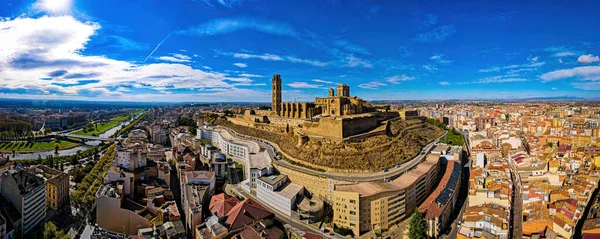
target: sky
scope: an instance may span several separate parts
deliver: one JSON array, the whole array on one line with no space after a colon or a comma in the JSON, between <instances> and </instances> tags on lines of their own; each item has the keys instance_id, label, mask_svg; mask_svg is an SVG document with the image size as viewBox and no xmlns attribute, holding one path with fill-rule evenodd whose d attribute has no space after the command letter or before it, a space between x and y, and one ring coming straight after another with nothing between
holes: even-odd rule
<instances>
[{"instance_id":1,"label":"sky","mask_svg":"<svg viewBox=\"0 0 600 239\"><path fill-rule=\"evenodd\" d=\"M0 5L0 98L97 100L104 101L219 102L270 102L272 74L281 74L284 101L312 101L315 97L326 96L328 89L342 83L349 85L351 94L369 100L476 99L511 99L568 96L587 98L600 98L600 22L597 15L600 8L599 1L378 1L306 0L274 1L246 0L43 0L33 1L1 0Z\"/></svg>"}]
</instances>

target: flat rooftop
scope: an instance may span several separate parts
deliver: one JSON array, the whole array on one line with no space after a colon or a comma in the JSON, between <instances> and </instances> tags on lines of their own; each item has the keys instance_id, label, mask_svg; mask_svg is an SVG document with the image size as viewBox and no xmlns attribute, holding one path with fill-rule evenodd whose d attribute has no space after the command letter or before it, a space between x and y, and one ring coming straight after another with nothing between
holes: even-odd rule
<instances>
[{"instance_id":1,"label":"flat rooftop","mask_svg":"<svg viewBox=\"0 0 600 239\"><path fill-rule=\"evenodd\" d=\"M287 183L281 186L278 190L274 191L276 193L282 196L287 199L290 199L294 197L300 193L303 189L303 186L289 182L287 182Z\"/></svg>"},{"instance_id":2,"label":"flat rooftop","mask_svg":"<svg viewBox=\"0 0 600 239\"><path fill-rule=\"evenodd\" d=\"M288 177L285 175L271 175L269 176L263 176L258 179L270 185L274 185Z\"/></svg>"},{"instance_id":3,"label":"flat rooftop","mask_svg":"<svg viewBox=\"0 0 600 239\"><path fill-rule=\"evenodd\" d=\"M425 161L419 164L413 169L401 175L401 176L390 182L365 182L356 184L344 185L336 185L334 189L338 191L355 192L359 193L361 197L367 197L382 193L405 190L412 185L421 177L426 176L429 171L439 163L440 155L429 154L426 158Z\"/></svg>"}]
</instances>

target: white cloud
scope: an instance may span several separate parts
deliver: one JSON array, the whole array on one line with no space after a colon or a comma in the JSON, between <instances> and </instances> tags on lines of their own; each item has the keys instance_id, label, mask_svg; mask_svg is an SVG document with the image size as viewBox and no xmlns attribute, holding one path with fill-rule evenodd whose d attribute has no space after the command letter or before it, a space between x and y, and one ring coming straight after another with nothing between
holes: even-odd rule
<instances>
[{"instance_id":1,"label":"white cloud","mask_svg":"<svg viewBox=\"0 0 600 239\"><path fill-rule=\"evenodd\" d=\"M366 55L370 55L371 53L365 48L358 45L352 43L344 39L339 39L341 40L336 40L334 43L334 45L343 49L349 52Z\"/></svg>"},{"instance_id":2,"label":"white cloud","mask_svg":"<svg viewBox=\"0 0 600 239\"><path fill-rule=\"evenodd\" d=\"M519 78L507 76L499 75L498 76L494 76L482 78L475 81L458 83L461 84L482 84L501 83L522 82L527 81L527 79L523 78Z\"/></svg>"},{"instance_id":3,"label":"white cloud","mask_svg":"<svg viewBox=\"0 0 600 239\"><path fill-rule=\"evenodd\" d=\"M163 61L175 62L182 63L189 62L189 60L185 60L169 56L163 56L156 58Z\"/></svg>"},{"instance_id":4,"label":"white cloud","mask_svg":"<svg viewBox=\"0 0 600 239\"><path fill-rule=\"evenodd\" d=\"M311 81L315 82L327 84L335 84L335 82L323 80L321 79L314 79Z\"/></svg>"},{"instance_id":5,"label":"white cloud","mask_svg":"<svg viewBox=\"0 0 600 239\"><path fill-rule=\"evenodd\" d=\"M161 56L156 59L158 59L164 61L180 63L184 63L191 62L191 57L189 57L189 56L177 53L171 53L170 56Z\"/></svg>"},{"instance_id":6,"label":"white cloud","mask_svg":"<svg viewBox=\"0 0 600 239\"><path fill-rule=\"evenodd\" d=\"M277 55L271 54L262 54L258 55L256 54L238 53L234 53L233 56L235 58L249 59L250 58L256 58L264 60L273 61L283 61L284 59Z\"/></svg>"},{"instance_id":7,"label":"white cloud","mask_svg":"<svg viewBox=\"0 0 600 239\"><path fill-rule=\"evenodd\" d=\"M372 64L369 61L361 59L352 55L350 55L346 57L346 62L347 60L346 66L351 67L359 67L368 68L372 68Z\"/></svg>"},{"instance_id":8,"label":"white cloud","mask_svg":"<svg viewBox=\"0 0 600 239\"><path fill-rule=\"evenodd\" d=\"M235 78L237 77L229 78L230 77L226 78L227 80L240 83L249 83L254 81L248 78L244 77Z\"/></svg>"},{"instance_id":9,"label":"white cloud","mask_svg":"<svg viewBox=\"0 0 600 239\"><path fill-rule=\"evenodd\" d=\"M261 54L240 53L222 52L217 51L217 54L228 56L233 56L234 58L249 59L254 58L269 61L288 61L286 62L305 64L319 67L323 67L328 65L328 63L316 60L304 59L296 57L290 56L281 56L274 54L265 53Z\"/></svg>"},{"instance_id":10,"label":"white cloud","mask_svg":"<svg viewBox=\"0 0 600 239\"><path fill-rule=\"evenodd\" d=\"M373 82L364 83L359 85L358 87L366 89L377 89L382 86L387 86L387 84L375 81L371 81Z\"/></svg>"},{"instance_id":11,"label":"white cloud","mask_svg":"<svg viewBox=\"0 0 600 239\"><path fill-rule=\"evenodd\" d=\"M551 90L554 90L552 91L557 90L559 89L555 87L552 87Z\"/></svg>"},{"instance_id":12,"label":"white cloud","mask_svg":"<svg viewBox=\"0 0 600 239\"><path fill-rule=\"evenodd\" d=\"M327 65L327 63L315 60L311 60L298 58L289 56L288 55L287 60L290 62L295 63L299 63L311 65L315 66L322 67Z\"/></svg>"},{"instance_id":13,"label":"white cloud","mask_svg":"<svg viewBox=\"0 0 600 239\"><path fill-rule=\"evenodd\" d=\"M232 65L242 68L246 68L247 66L247 64L243 63L235 63Z\"/></svg>"},{"instance_id":14,"label":"white cloud","mask_svg":"<svg viewBox=\"0 0 600 239\"><path fill-rule=\"evenodd\" d=\"M294 28L288 24L283 22L269 21L265 21L260 19L245 17L238 18L225 18L215 19L201 24L197 26L177 31L177 34L206 36L226 34L244 30L252 30L268 34L280 36L286 36L294 38L297 38L298 34Z\"/></svg>"},{"instance_id":15,"label":"white cloud","mask_svg":"<svg viewBox=\"0 0 600 239\"><path fill-rule=\"evenodd\" d=\"M431 56L429 59L434 61L440 64L444 64L443 65L452 63L454 61L447 60L443 58L444 56L444 54L438 54Z\"/></svg>"},{"instance_id":16,"label":"white cloud","mask_svg":"<svg viewBox=\"0 0 600 239\"><path fill-rule=\"evenodd\" d=\"M402 81L408 81L416 79L414 78L416 77L407 76L405 74L401 75L393 76L385 78L386 81L392 84L398 84Z\"/></svg>"},{"instance_id":17,"label":"white cloud","mask_svg":"<svg viewBox=\"0 0 600 239\"><path fill-rule=\"evenodd\" d=\"M440 81L442 82L439 82L437 83L443 86L447 86L451 84L450 83L446 81Z\"/></svg>"},{"instance_id":18,"label":"white cloud","mask_svg":"<svg viewBox=\"0 0 600 239\"><path fill-rule=\"evenodd\" d=\"M588 54L586 55L582 55L578 57L578 62L580 63L587 64L600 61L600 58L597 56L593 56L592 54Z\"/></svg>"},{"instance_id":19,"label":"white cloud","mask_svg":"<svg viewBox=\"0 0 600 239\"><path fill-rule=\"evenodd\" d=\"M496 72L500 70L500 68L498 67L494 67L490 68L484 69L479 69L479 72L487 73L488 72Z\"/></svg>"},{"instance_id":20,"label":"white cloud","mask_svg":"<svg viewBox=\"0 0 600 239\"><path fill-rule=\"evenodd\" d=\"M235 91L234 99L246 98L250 92L259 95L263 93L238 89L225 80L247 82L248 80L226 78L226 74L214 72L206 72L186 65L171 63L141 64L112 59L105 56L83 55L86 45L101 27L98 23L79 21L70 16L51 17L46 16L37 18L0 19L0 82L0 89L24 90L27 94L48 94L46 98L52 96L75 99L99 97L113 100L122 99L138 99L133 88L143 88L155 90L157 96L159 91L171 92L174 96L182 93L173 93L174 89L196 89L227 88L227 94ZM175 53L164 57L170 62L191 60L187 55ZM213 93L185 99L211 100L208 95L213 97L217 95ZM149 97L145 100L160 100L156 97ZM166 99L170 101L180 98L174 97Z\"/></svg>"},{"instance_id":21,"label":"white cloud","mask_svg":"<svg viewBox=\"0 0 600 239\"><path fill-rule=\"evenodd\" d=\"M564 57L577 55L575 53L568 51L564 51L562 52L558 52L553 54L554 57Z\"/></svg>"},{"instance_id":22,"label":"white cloud","mask_svg":"<svg viewBox=\"0 0 600 239\"><path fill-rule=\"evenodd\" d=\"M550 72L541 75L540 78L545 82L563 79L576 77L582 80L589 81L600 81L600 66L584 66L580 67L576 67L571 69L563 69Z\"/></svg>"},{"instance_id":23,"label":"white cloud","mask_svg":"<svg viewBox=\"0 0 600 239\"><path fill-rule=\"evenodd\" d=\"M244 74L239 74L239 76L244 77L250 78L257 77L263 77L262 75L252 74L242 73Z\"/></svg>"},{"instance_id":24,"label":"white cloud","mask_svg":"<svg viewBox=\"0 0 600 239\"><path fill-rule=\"evenodd\" d=\"M531 56L530 56L526 59L529 61L533 63L534 63L538 62L539 58L538 56L533 57Z\"/></svg>"},{"instance_id":25,"label":"white cloud","mask_svg":"<svg viewBox=\"0 0 600 239\"><path fill-rule=\"evenodd\" d=\"M287 85L293 88L319 88L323 85L312 84L305 82L294 82L287 84Z\"/></svg>"}]
</instances>

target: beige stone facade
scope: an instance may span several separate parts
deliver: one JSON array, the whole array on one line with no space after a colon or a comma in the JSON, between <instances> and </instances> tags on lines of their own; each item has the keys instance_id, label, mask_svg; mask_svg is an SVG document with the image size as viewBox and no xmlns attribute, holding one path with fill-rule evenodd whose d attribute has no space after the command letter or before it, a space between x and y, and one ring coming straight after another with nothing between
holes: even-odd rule
<instances>
[{"instance_id":1,"label":"beige stone facade","mask_svg":"<svg viewBox=\"0 0 600 239\"><path fill-rule=\"evenodd\" d=\"M439 163L440 159L439 155L429 155L424 162L418 165L415 169L411 170L390 182L367 182L355 184L343 185L336 185L333 194L333 204L334 216L333 221L336 226L350 229L356 237L372 230L387 230L394 225L409 217L414 211L431 193L435 187L438 180Z\"/></svg>"}]
</instances>

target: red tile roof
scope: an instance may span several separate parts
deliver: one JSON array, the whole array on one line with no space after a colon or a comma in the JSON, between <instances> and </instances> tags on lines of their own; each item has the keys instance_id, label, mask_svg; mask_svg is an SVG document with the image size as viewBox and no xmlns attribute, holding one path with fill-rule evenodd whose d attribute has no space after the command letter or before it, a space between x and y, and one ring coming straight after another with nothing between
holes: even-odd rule
<instances>
[{"instance_id":1,"label":"red tile roof","mask_svg":"<svg viewBox=\"0 0 600 239\"><path fill-rule=\"evenodd\" d=\"M311 233L306 233L303 237L303 239L321 239L324 237L321 235L319 235Z\"/></svg>"},{"instance_id":2,"label":"red tile roof","mask_svg":"<svg viewBox=\"0 0 600 239\"><path fill-rule=\"evenodd\" d=\"M228 198L224 195L226 194L220 193L222 194L215 195L212 197L209 206L209 210L213 213L217 215L218 217L222 217L228 214L231 209L239 203L238 199L234 197Z\"/></svg>"},{"instance_id":3,"label":"red tile roof","mask_svg":"<svg viewBox=\"0 0 600 239\"><path fill-rule=\"evenodd\" d=\"M272 216L273 214L255 203L252 203L249 199L245 199L245 200L239 203L231 209L227 215L226 223L231 230L243 227L256 221Z\"/></svg>"}]
</instances>

